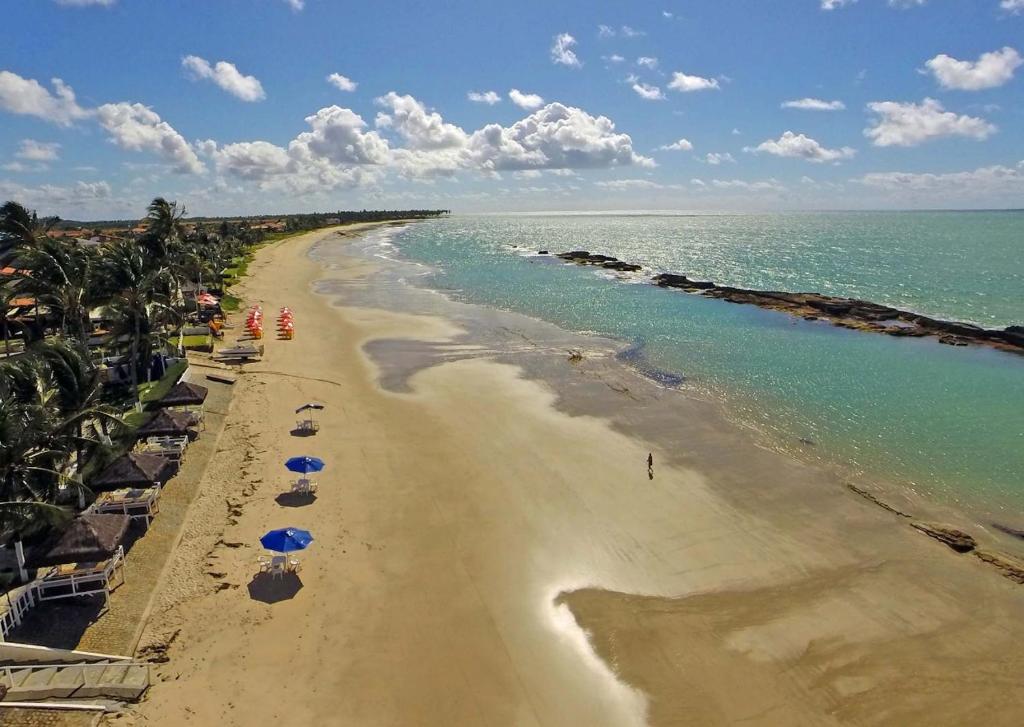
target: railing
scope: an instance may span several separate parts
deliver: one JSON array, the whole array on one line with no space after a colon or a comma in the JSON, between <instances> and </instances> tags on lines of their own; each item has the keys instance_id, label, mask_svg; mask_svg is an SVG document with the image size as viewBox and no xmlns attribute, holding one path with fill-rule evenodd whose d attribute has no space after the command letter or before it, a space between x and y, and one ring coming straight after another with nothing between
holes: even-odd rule
<instances>
[{"instance_id":1,"label":"railing","mask_svg":"<svg viewBox=\"0 0 1024 727\"><path fill-rule=\"evenodd\" d=\"M0 614L0 642L5 641L8 634L22 622L25 615L36 602L36 581L27 586L17 589L17 594L12 598L7 593L7 599L10 606Z\"/></svg>"},{"instance_id":2,"label":"railing","mask_svg":"<svg viewBox=\"0 0 1024 727\"><path fill-rule=\"evenodd\" d=\"M103 593L109 599L110 590L109 583L119 569L122 575L121 583L123 583L124 550L122 545L105 564L102 569L80 573L74 572L63 574L54 569L35 583L39 601L54 600L56 599ZM69 588L71 592L52 593L52 591Z\"/></svg>"}]
</instances>

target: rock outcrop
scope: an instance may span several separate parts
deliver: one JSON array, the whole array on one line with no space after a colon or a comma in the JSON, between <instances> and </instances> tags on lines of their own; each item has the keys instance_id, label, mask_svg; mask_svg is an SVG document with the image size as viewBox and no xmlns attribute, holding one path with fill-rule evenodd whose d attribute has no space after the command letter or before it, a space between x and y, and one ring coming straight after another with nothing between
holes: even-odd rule
<instances>
[{"instance_id":1,"label":"rock outcrop","mask_svg":"<svg viewBox=\"0 0 1024 727\"><path fill-rule=\"evenodd\" d=\"M935 539L940 541L959 553L967 553L978 547L975 538L969 534L950 526L944 525L920 522L912 522L912 527Z\"/></svg>"},{"instance_id":2,"label":"rock outcrop","mask_svg":"<svg viewBox=\"0 0 1024 727\"><path fill-rule=\"evenodd\" d=\"M937 319L864 300L843 298L814 293L793 293L781 291L765 291L718 285L714 282L693 280L682 274L663 273L653 276L651 282L663 288L672 288L740 304L749 304L798 316L809 321L826 321L843 328L881 333L897 337L935 337L940 343L952 346L984 345L1024 355L1024 326L1010 326L1004 329L988 329L966 323ZM583 250L558 253L557 258L576 264L595 266L623 272L638 272L642 266Z\"/></svg>"}]
</instances>

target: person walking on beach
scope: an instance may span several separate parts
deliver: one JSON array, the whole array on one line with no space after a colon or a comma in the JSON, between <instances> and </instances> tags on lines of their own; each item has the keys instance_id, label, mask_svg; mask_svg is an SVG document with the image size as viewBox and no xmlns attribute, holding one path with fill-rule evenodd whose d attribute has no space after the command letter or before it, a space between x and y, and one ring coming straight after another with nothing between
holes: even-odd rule
<instances>
[{"instance_id":1,"label":"person walking on beach","mask_svg":"<svg viewBox=\"0 0 1024 727\"><path fill-rule=\"evenodd\" d=\"M654 476L654 470L653 453L649 453L647 460L648 474L649 480L653 480Z\"/></svg>"}]
</instances>

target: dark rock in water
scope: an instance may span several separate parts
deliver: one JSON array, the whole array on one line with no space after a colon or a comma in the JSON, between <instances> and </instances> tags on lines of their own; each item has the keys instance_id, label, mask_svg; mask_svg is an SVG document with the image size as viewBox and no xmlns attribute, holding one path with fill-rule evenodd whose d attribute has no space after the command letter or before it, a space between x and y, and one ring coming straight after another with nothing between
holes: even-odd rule
<instances>
[{"instance_id":1,"label":"dark rock in water","mask_svg":"<svg viewBox=\"0 0 1024 727\"><path fill-rule=\"evenodd\" d=\"M960 553L970 552L976 548L977 544L973 536L950 526L919 522L912 522L912 526L925 534L942 542L954 550Z\"/></svg>"},{"instance_id":2,"label":"dark rock in water","mask_svg":"<svg viewBox=\"0 0 1024 727\"><path fill-rule=\"evenodd\" d=\"M994 529L1017 538L1024 540L1024 529L1017 529L998 523L993 522L991 524Z\"/></svg>"},{"instance_id":3,"label":"dark rock in water","mask_svg":"<svg viewBox=\"0 0 1024 727\"><path fill-rule=\"evenodd\" d=\"M558 254L557 257L567 260L586 259L590 257L589 251L582 250L580 251L574 251Z\"/></svg>"},{"instance_id":4,"label":"dark rock in water","mask_svg":"<svg viewBox=\"0 0 1024 727\"><path fill-rule=\"evenodd\" d=\"M974 551L974 555L983 561L992 565L999 569L1005 577L1019 584L1024 584L1024 562L1012 557L989 551L979 549Z\"/></svg>"},{"instance_id":5,"label":"dark rock in water","mask_svg":"<svg viewBox=\"0 0 1024 727\"><path fill-rule=\"evenodd\" d=\"M550 251L546 250L539 250L538 253L540 255L548 255Z\"/></svg>"},{"instance_id":6,"label":"dark rock in water","mask_svg":"<svg viewBox=\"0 0 1024 727\"><path fill-rule=\"evenodd\" d=\"M691 280L684 275L663 273L656 276L653 280L654 283L662 287L670 287L686 289L705 290L715 288L715 284L711 282L697 281Z\"/></svg>"},{"instance_id":7,"label":"dark rock in water","mask_svg":"<svg viewBox=\"0 0 1024 727\"><path fill-rule=\"evenodd\" d=\"M808 438L801 437L797 440L802 444L810 446L816 446L816 442Z\"/></svg>"},{"instance_id":8,"label":"dark rock in water","mask_svg":"<svg viewBox=\"0 0 1024 727\"><path fill-rule=\"evenodd\" d=\"M634 272L639 271L643 268L640 265L627 263L622 261L615 261L611 262L604 262L602 265L603 268L608 269L625 272Z\"/></svg>"}]
</instances>

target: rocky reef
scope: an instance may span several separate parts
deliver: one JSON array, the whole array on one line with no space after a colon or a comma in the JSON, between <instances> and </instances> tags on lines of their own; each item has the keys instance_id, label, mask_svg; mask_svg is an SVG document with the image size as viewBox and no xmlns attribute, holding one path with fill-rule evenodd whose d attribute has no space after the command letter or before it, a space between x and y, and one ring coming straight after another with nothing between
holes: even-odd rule
<instances>
[{"instance_id":1,"label":"rocky reef","mask_svg":"<svg viewBox=\"0 0 1024 727\"><path fill-rule=\"evenodd\" d=\"M661 272L650 281L660 287L677 289L740 304L748 304L783 312L809 320L822 320L844 328L874 332L899 337L935 337L941 343L954 346L984 345L1024 355L1024 326L1012 326L1002 329L988 329L966 323L938 319L863 300L837 297L816 293L798 293L758 290L718 285L714 282L693 280L684 275ZM622 261L616 258L580 250L557 254L558 258L572 263L625 272L638 272L642 266Z\"/></svg>"}]
</instances>

